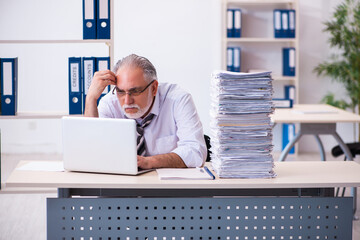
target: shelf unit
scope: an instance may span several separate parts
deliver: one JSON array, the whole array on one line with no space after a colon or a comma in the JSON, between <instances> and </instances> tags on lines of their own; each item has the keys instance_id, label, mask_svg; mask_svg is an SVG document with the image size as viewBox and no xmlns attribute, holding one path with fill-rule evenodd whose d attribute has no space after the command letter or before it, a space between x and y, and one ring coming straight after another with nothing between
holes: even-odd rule
<instances>
[{"instance_id":1,"label":"shelf unit","mask_svg":"<svg viewBox=\"0 0 360 240\"><path fill-rule=\"evenodd\" d=\"M108 54L110 58L110 66L114 66L114 0L110 0L110 39L68 39L70 40L62 39L56 39L46 40L42 39L24 40L0 40L0 45L5 44L11 44L9 45L18 44L23 44L27 45L32 44L44 44L48 45L65 44L90 44L88 43L97 44L105 44L108 48ZM19 112L14 116L4 116L0 115L0 119L51 119L60 118L63 116L69 115L68 112ZM19 79L17 84L21 84L21 79ZM67 72L68 70L67 68L62 70ZM63 80L68 82L68 79ZM23 66L19 66L19 70L20 68ZM67 92L63 94L68 94Z\"/></svg>"},{"instance_id":2,"label":"shelf unit","mask_svg":"<svg viewBox=\"0 0 360 240\"><path fill-rule=\"evenodd\" d=\"M241 47L241 71L246 72L250 69L268 70L273 72L272 74L274 90L274 98L284 98L284 85L290 84L295 86L295 103L299 103L299 74L300 70L299 65L299 0L222 0L222 20L221 24L222 44L221 49L222 57L221 61L223 70L227 69L227 47ZM295 20L295 38L274 38L273 13L273 9L293 9L296 11ZM227 8L240 8L242 12L241 21L241 38L227 38ZM282 76L282 66L283 62L282 55L282 47L292 47L296 48L295 65L296 76ZM274 129L274 136L277 136L274 140L274 146L281 143L282 130L277 125ZM298 143L295 146L295 157L298 153Z\"/></svg>"},{"instance_id":3,"label":"shelf unit","mask_svg":"<svg viewBox=\"0 0 360 240\"><path fill-rule=\"evenodd\" d=\"M221 48L222 56L222 69L226 70L227 47L230 46L240 47L242 51L241 62L241 71L246 73L249 69L243 69L244 65L250 65L255 62L255 65L254 69L261 69L273 71L272 76L274 80L274 85L278 85L290 84L295 85L296 91L296 96L295 100L298 104L299 80L299 13L298 0L222 0L222 22L221 26L222 38L222 44ZM278 8L289 9L294 9L296 12L296 17L295 38L274 38L273 17L272 19L273 10ZM228 8L234 8L234 7L242 9L242 18L241 22L242 34L241 38L227 38L227 31L226 27L227 15L226 13ZM282 53L277 51L283 47L294 47L296 50L296 61L295 65L296 71L296 76L283 76L281 71L282 67ZM275 71L270 66L261 66L261 62L269 61L269 59L262 59L258 65L256 62L259 55L255 56L258 52L257 51L260 46L264 49L266 49L269 55L279 55L276 59L271 59L272 65L279 70ZM256 24L263 25L262 27L266 30L264 34L259 34L249 28L257 28ZM261 20L261 14L267 15ZM245 49L245 54L243 54L243 49ZM275 95L277 89L275 87Z\"/></svg>"},{"instance_id":4,"label":"shelf unit","mask_svg":"<svg viewBox=\"0 0 360 240\"><path fill-rule=\"evenodd\" d=\"M105 44L108 48L108 55L110 58L110 66L114 66L114 0L110 0L110 39L69 39L71 40L63 39L48 39L50 40L42 39L35 39L27 40L23 39L17 40L0 40L0 45L48 45L67 44L71 45L72 44ZM64 116L68 116L70 114L67 112L63 112L47 111L41 112L36 111L32 112L19 112L14 116L6 116L0 115L0 120L13 120L36 119L59 119ZM0 190L4 188L1 184L1 172L0 175ZM68 67L60 69L62 71L68 71ZM18 79L18 85L22 84L21 83L21 79ZM23 66L19 65L18 67L20 70ZM0 158L0 171L1 169L1 156ZM73 116L82 116L80 115L70 115ZM34 63L25 63L30 65ZM67 77L64 81L68 81ZM68 95L68 92L63 93ZM79 14L83 14L80 11ZM34 193L34 190L30 191ZM1 142L1 135L0 140Z\"/></svg>"}]
</instances>

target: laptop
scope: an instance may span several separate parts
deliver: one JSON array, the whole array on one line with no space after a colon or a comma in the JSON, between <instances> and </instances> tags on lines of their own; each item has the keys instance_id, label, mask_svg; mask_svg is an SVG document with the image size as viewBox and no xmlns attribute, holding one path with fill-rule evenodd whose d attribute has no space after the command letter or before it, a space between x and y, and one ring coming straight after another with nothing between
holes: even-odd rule
<instances>
[{"instance_id":1,"label":"laptop","mask_svg":"<svg viewBox=\"0 0 360 240\"><path fill-rule=\"evenodd\" d=\"M129 119L90 118L88 117L62 117L62 124L63 146L63 155L64 169L69 171L92 172L103 173L120 174L135 175L146 172L151 170L138 171L137 160L136 124L135 120Z\"/></svg>"}]
</instances>

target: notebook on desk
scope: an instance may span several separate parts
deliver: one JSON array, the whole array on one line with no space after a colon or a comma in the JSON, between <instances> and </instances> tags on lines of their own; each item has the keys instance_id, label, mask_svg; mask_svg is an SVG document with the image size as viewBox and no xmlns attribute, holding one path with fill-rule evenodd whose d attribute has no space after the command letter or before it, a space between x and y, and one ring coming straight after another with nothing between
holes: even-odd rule
<instances>
[{"instance_id":1,"label":"notebook on desk","mask_svg":"<svg viewBox=\"0 0 360 240\"><path fill-rule=\"evenodd\" d=\"M120 174L135 175L149 171L149 170L138 171L137 161L136 124L135 120L127 119L90 118L87 117L62 117L63 152L64 169L70 171L91 172Z\"/></svg>"}]
</instances>

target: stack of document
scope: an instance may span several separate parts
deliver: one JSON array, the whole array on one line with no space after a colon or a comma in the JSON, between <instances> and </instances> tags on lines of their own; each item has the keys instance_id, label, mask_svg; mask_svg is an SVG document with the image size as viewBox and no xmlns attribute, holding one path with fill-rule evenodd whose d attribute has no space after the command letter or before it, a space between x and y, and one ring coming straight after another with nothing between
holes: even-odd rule
<instances>
[{"instance_id":1,"label":"stack of document","mask_svg":"<svg viewBox=\"0 0 360 240\"><path fill-rule=\"evenodd\" d=\"M212 74L211 93L211 123L210 121L212 153L211 158L213 168L220 178L268 178L276 176L273 170L272 143L272 131L270 115L274 110L272 99L273 89L272 85L271 72L249 73L239 73L224 71L217 71Z\"/></svg>"}]
</instances>

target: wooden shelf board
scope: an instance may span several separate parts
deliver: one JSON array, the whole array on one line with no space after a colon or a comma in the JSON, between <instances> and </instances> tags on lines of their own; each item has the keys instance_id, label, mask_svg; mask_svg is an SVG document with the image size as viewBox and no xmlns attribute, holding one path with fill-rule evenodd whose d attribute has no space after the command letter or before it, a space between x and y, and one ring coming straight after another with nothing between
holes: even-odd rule
<instances>
[{"instance_id":1,"label":"wooden shelf board","mask_svg":"<svg viewBox=\"0 0 360 240\"><path fill-rule=\"evenodd\" d=\"M230 4L234 4L251 5L262 5L267 4L271 5L278 4L295 4L296 2L296 0L228 0L227 3Z\"/></svg>"},{"instance_id":2,"label":"wooden shelf board","mask_svg":"<svg viewBox=\"0 0 360 240\"><path fill-rule=\"evenodd\" d=\"M252 38L242 37L240 38L227 38L224 40L228 43L295 43L297 39L293 38Z\"/></svg>"},{"instance_id":3,"label":"wooden shelf board","mask_svg":"<svg viewBox=\"0 0 360 240\"><path fill-rule=\"evenodd\" d=\"M69 116L69 114L66 112L20 112L13 116L0 116L0 119L54 119L61 118L64 116ZM81 115L70 115L72 116L83 116Z\"/></svg>"},{"instance_id":4,"label":"wooden shelf board","mask_svg":"<svg viewBox=\"0 0 360 240\"><path fill-rule=\"evenodd\" d=\"M108 39L103 39L105 40L97 39L93 39L85 40L79 39L81 40L0 40L0 44L60 44L64 43L65 44L90 43L101 43L110 44L112 40Z\"/></svg>"}]
</instances>

